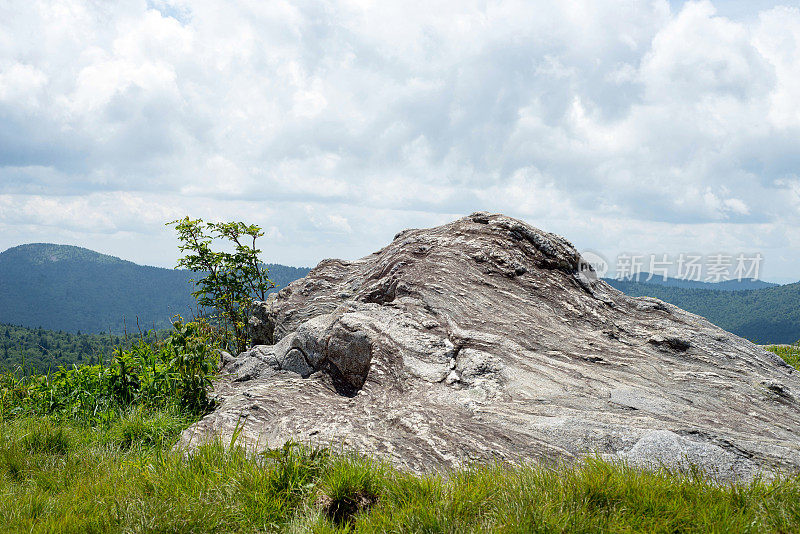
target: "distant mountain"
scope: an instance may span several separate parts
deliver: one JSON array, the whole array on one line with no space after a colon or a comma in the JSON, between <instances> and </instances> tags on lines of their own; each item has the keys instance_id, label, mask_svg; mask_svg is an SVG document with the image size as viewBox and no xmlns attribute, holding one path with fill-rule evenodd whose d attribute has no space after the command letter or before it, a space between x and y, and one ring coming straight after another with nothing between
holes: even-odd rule
<instances>
[{"instance_id":1,"label":"distant mountain","mask_svg":"<svg viewBox=\"0 0 800 534\"><path fill-rule=\"evenodd\" d=\"M660 285L670 287L675 287L691 289L703 289L723 291L735 291L759 289L778 286L778 284L757 280L746 279L738 280L729 280L718 282L707 282L672 278L655 275L651 275L646 272L641 272L638 277L631 280L604 279L613 286L617 282L635 282Z\"/></svg>"},{"instance_id":2,"label":"distant mountain","mask_svg":"<svg viewBox=\"0 0 800 534\"><path fill-rule=\"evenodd\" d=\"M188 271L145 266L75 246L36 243L15 247L0 253L0 323L71 332L110 332L120 334L126 327L128 332L137 331L137 319L142 330L168 327L173 314L190 315L195 302L191 294L195 285L189 280L196 275ZM270 270L270 277L280 288L306 274L309 269L267 264Z\"/></svg>"},{"instance_id":3,"label":"distant mountain","mask_svg":"<svg viewBox=\"0 0 800 534\"><path fill-rule=\"evenodd\" d=\"M648 296L658 298L691 312L703 316L713 323L737 335L761 344L773 343L777 344L792 343L800 340L800 282L786 285L774 285L758 289L730 290L731 284L725 283L727 287L716 290L699 288L677 287L653 283L611 280L606 280L610 285L631 296ZM723 284L705 284L714 288Z\"/></svg>"}]
</instances>

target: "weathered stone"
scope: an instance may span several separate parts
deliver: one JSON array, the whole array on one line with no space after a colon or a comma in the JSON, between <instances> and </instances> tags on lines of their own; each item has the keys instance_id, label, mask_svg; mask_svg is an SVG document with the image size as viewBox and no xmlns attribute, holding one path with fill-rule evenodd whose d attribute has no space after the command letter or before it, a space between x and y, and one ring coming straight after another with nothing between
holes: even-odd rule
<instances>
[{"instance_id":1,"label":"weathered stone","mask_svg":"<svg viewBox=\"0 0 800 534\"><path fill-rule=\"evenodd\" d=\"M262 345L273 344L274 340L274 318L272 314L272 304L274 301L275 293L269 295L267 302L255 302L250 311L250 316L248 322L248 328L253 345Z\"/></svg>"},{"instance_id":2,"label":"weathered stone","mask_svg":"<svg viewBox=\"0 0 800 534\"><path fill-rule=\"evenodd\" d=\"M251 326L260 344L235 358L225 358L215 397L222 402L217 410L183 433L182 444L189 447L217 434L227 438L239 430L243 442L255 447L278 447L289 439L356 448L418 471L452 468L472 460L570 460L592 452L642 465L698 466L724 479L749 477L765 469L800 470L800 381L797 373L774 354L714 326L704 319L653 298L629 298L595 277L568 241L505 216L477 213L438 228L401 231L385 249L357 261L325 260L307 275L255 308Z\"/></svg>"}]
</instances>

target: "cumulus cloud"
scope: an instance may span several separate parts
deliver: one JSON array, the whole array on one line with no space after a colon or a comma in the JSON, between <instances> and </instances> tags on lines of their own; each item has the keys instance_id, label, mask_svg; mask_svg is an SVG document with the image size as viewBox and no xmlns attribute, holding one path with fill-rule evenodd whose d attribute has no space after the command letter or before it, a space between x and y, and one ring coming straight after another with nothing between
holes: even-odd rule
<instances>
[{"instance_id":1,"label":"cumulus cloud","mask_svg":"<svg viewBox=\"0 0 800 534\"><path fill-rule=\"evenodd\" d=\"M499 210L568 236L579 245L613 255L620 251L763 250L767 277L796 278L799 253L785 251L786 243L796 241L800 215L797 191L800 144L800 9L775 3L630 1L530 2L526 1L398 2L343 0L262 3L159 0L101 4L80 0L30 2L11 0L0 9L0 205L1 247L32 240L68 240L162 266L175 260L174 239L161 223L180 214L254 221L269 229L269 260L311 265L325 256L360 256L377 248L403 227L436 224L476 209Z\"/></svg>"}]
</instances>

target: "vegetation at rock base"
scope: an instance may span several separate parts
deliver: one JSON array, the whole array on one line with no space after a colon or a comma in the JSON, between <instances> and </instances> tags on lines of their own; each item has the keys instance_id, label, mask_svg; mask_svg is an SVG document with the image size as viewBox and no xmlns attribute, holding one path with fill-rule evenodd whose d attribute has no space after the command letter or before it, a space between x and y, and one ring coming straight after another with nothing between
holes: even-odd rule
<instances>
[{"instance_id":1,"label":"vegetation at rock base","mask_svg":"<svg viewBox=\"0 0 800 534\"><path fill-rule=\"evenodd\" d=\"M27 375L21 367L0 374L0 418L39 416L79 422L89 426L102 425L118 417L120 413L133 407L153 409L171 408L182 409L189 414L200 414L209 407L208 394L219 357L213 346L213 330L205 323L176 320L171 334L162 341L148 342L143 338L126 349L119 347L114 350L112 362L59 368L46 374Z\"/></svg>"},{"instance_id":2,"label":"vegetation at rock base","mask_svg":"<svg viewBox=\"0 0 800 534\"><path fill-rule=\"evenodd\" d=\"M644 471L591 458L575 465L478 465L444 475L421 476L402 472L373 459L292 444L259 455L245 452L235 441L211 443L187 454L172 448L181 430L199 418L207 406L208 378L216 357L202 324L178 322L168 339L117 351L113 364L80 367L28 378L7 372L0 381L0 525L8 532L510 532L800 532L800 475L757 480L746 484L718 484L696 472ZM773 348L796 367L799 345Z\"/></svg>"},{"instance_id":3,"label":"vegetation at rock base","mask_svg":"<svg viewBox=\"0 0 800 534\"><path fill-rule=\"evenodd\" d=\"M187 456L167 449L186 420L174 413L130 410L107 427L89 430L74 423L56 422L48 418L20 418L0 423L0 521L6 531L15 532L509 532L796 532L800 527L800 478L790 477L739 485L717 485L699 475L641 471L591 458L575 466L489 465L470 467L446 476L419 476L401 472L372 460L291 445L264 455L247 454L241 447L227 443L206 444Z\"/></svg>"}]
</instances>

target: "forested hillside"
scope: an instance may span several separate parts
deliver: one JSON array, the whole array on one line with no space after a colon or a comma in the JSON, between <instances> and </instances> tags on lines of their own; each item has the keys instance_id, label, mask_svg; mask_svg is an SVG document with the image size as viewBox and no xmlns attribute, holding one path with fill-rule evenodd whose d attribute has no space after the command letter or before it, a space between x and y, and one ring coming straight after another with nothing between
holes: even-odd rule
<instances>
[{"instance_id":1,"label":"forested hillside","mask_svg":"<svg viewBox=\"0 0 800 534\"><path fill-rule=\"evenodd\" d=\"M631 281L605 280L612 285L630 296L648 296L658 298L691 312L703 316L713 323L733 333L757 343L772 343L785 344L792 343L800 339L800 282L792 284L753 290L733 291L683 288Z\"/></svg>"},{"instance_id":2,"label":"forested hillside","mask_svg":"<svg viewBox=\"0 0 800 534\"><path fill-rule=\"evenodd\" d=\"M34 372L44 373L50 370L55 370L60 366L69 367L73 364L81 365L108 362L113 355L114 347L125 347L141 338L150 341L167 336L168 331L135 333L127 336L104 334L68 333L61 331L52 331L41 328L28 328L0 323L0 371L22 369L29 373Z\"/></svg>"},{"instance_id":3,"label":"forested hillside","mask_svg":"<svg viewBox=\"0 0 800 534\"><path fill-rule=\"evenodd\" d=\"M167 328L174 313L190 317L195 303L191 293L194 287L190 280L194 275L190 271L144 266L75 246L44 244L28 244L9 249L0 254L0 322L70 332L122 334L125 329L129 332L137 330L137 323L142 330ZM308 269L269 264L271 278L280 288L306 274Z\"/></svg>"}]
</instances>

